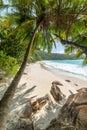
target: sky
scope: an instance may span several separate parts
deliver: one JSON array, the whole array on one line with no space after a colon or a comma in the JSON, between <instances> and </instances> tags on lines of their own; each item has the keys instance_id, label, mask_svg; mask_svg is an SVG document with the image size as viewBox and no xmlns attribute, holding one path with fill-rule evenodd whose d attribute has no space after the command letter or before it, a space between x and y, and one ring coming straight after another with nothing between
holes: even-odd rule
<instances>
[{"instance_id":1,"label":"sky","mask_svg":"<svg viewBox=\"0 0 87 130\"><path fill-rule=\"evenodd\" d=\"M7 4L8 4L8 0L4 0L4 3Z\"/></svg>"},{"instance_id":2,"label":"sky","mask_svg":"<svg viewBox=\"0 0 87 130\"><path fill-rule=\"evenodd\" d=\"M5 15L5 14L7 11L7 9L3 9L0 13L1 16ZM6 0L4 0L4 4L7 5L8 3L8 1Z\"/></svg>"},{"instance_id":3,"label":"sky","mask_svg":"<svg viewBox=\"0 0 87 130\"><path fill-rule=\"evenodd\" d=\"M52 53L64 53L64 47L60 42L56 42L56 48L54 47L53 46Z\"/></svg>"}]
</instances>

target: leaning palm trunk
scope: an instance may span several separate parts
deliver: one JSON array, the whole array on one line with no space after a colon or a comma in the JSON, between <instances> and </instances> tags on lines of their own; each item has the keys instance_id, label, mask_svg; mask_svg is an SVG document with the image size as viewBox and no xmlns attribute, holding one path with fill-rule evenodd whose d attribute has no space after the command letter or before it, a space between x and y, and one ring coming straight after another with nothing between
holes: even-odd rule
<instances>
[{"instance_id":1,"label":"leaning palm trunk","mask_svg":"<svg viewBox=\"0 0 87 130\"><path fill-rule=\"evenodd\" d=\"M10 106L14 95L18 84L20 80L26 66L27 61L29 53L34 41L37 31L41 25L43 21L43 19L37 26L35 30L29 43L25 54L23 62L19 70L13 80L5 93L0 102L0 130L6 130L6 123L9 111Z\"/></svg>"}]
</instances>

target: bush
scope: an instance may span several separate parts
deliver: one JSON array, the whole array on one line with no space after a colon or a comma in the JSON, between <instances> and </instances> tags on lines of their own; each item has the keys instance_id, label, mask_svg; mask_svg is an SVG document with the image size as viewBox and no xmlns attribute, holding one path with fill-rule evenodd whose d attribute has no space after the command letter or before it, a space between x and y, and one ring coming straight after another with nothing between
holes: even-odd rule
<instances>
[{"instance_id":1,"label":"bush","mask_svg":"<svg viewBox=\"0 0 87 130\"><path fill-rule=\"evenodd\" d=\"M2 52L4 51L0 51L0 69L4 70L4 72L5 70L7 75L10 74L15 74L17 72L18 68L17 60L14 58L10 56L7 56L7 55Z\"/></svg>"}]
</instances>

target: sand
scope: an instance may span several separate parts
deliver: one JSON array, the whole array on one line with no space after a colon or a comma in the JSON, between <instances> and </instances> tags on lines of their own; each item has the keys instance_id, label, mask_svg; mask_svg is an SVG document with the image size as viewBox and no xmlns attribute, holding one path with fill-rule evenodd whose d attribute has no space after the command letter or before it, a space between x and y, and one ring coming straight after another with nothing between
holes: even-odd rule
<instances>
[{"instance_id":1,"label":"sand","mask_svg":"<svg viewBox=\"0 0 87 130\"><path fill-rule=\"evenodd\" d=\"M51 96L50 91L51 87L51 83L56 80L62 83L63 85L64 86L59 86L59 87L61 90L66 96L66 99L70 94L78 92L76 90L83 87L87 87L87 81L79 77L80 76L76 77L75 75L60 71L55 72L57 71L56 70L50 69L42 65L41 62L35 62L37 63L27 64L27 65L23 75L19 84L19 87L23 85L24 84L26 84L24 90L21 89L19 93L23 93L25 91L26 94L27 92L27 98L29 98L33 96L40 97L47 95L45 94L50 94ZM69 82L65 80L69 80L71 82Z\"/></svg>"},{"instance_id":2,"label":"sand","mask_svg":"<svg viewBox=\"0 0 87 130\"><path fill-rule=\"evenodd\" d=\"M66 101L66 100L70 94L78 93L77 92L76 90L83 87L87 87L87 81L83 79L78 76L78 77L75 75L63 72L64 71L57 71L53 69L50 69L42 65L41 62L35 62L37 63L27 64L25 70L20 81L17 89L13 100L12 103L10 110L9 118L8 123L9 125L7 126L11 127L15 126L15 121L19 127L19 125L21 122L21 120L19 119L26 105L26 103L32 96L35 101L36 98L45 96L47 93L50 96L53 102L51 102L45 105L45 107L42 107L44 108L36 112L33 118L33 121L35 129L42 129L40 130L47 128L52 120L56 118L57 118L59 112L62 106ZM56 103L50 93L51 85L52 87L52 82L56 80L63 84L63 86L58 86L64 95L66 95L65 99L63 99L60 103ZM65 80L69 80L69 82L67 81ZM24 121L23 119L22 122ZM26 121L27 123L27 120Z\"/></svg>"}]
</instances>

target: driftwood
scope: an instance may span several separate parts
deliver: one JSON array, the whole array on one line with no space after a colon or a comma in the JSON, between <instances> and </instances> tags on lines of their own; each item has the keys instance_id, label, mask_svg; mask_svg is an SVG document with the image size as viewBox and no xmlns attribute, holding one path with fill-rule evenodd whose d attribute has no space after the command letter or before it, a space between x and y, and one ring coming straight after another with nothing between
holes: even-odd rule
<instances>
[{"instance_id":1,"label":"driftwood","mask_svg":"<svg viewBox=\"0 0 87 130\"><path fill-rule=\"evenodd\" d=\"M57 81L53 81L52 84L52 86L50 92L52 95L55 101L58 102L63 99L64 96L65 98L65 95L63 94L58 86L59 85L63 85L61 83Z\"/></svg>"}]
</instances>

